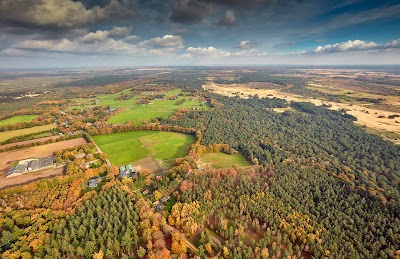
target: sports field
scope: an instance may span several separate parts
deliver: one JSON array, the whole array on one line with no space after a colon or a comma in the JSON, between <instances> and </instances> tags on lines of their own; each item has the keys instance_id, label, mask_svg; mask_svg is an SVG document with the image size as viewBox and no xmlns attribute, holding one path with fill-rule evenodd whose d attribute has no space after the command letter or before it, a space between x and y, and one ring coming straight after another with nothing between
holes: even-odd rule
<instances>
[{"instance_id":1,"label":"sports field","mask_svg":"<svg viewBox=\"0 0 400 259\"><path fill-rule=\"evenodd\" d=\"M50 124L48 125L38 126L34 127L16 130L1 132L0 133L0 143L5 141L9 139L14 137L26 135L49 130L56 128L56 125L52 124Z\"/></svg>"},{"instance_id":2,"label":"sports field","mask_svg":"<svg viewBox=\"0 0 400 259\"><path fill-rule=\"evenodd\" d=\"M250 165L250 164L242 154L235 154L231 155L223 153L207 153L203 155L202 155L200 160L203 167L212 166L210 167L217 168L223 168L230 167L236 164L239 166L246 166Z\"/></svg>"},{"instance_id":3,"label":"sports field","mask_svg":"<svg viewBox=\"0 0 400 259\"><path fill-rule=\"evenodd\" d=\"M175 158L184 156L188 152L189 146L195 142L194 136L190 135L172 132L152 131L132 131L126 132L95 136L93 138L102 151L107 154L112 164L117 165L132 164L147 157L149 154L153 155L156 160L161 160L160 163L167 167L171 164L173 159Z\"/></svg>"},{"instance_id":4,"label":"sports field","mask_svg":"<svg viewBox=\"0 0 400 259\"><path fill-rule=\"evenodd\" d=\"M33 120L33 119L37 117L37 115L21 115L12 117L2 120L0 120L0 126L4 126L11 125L19 123L29 122Z\"/></svg>"}]
</instances>

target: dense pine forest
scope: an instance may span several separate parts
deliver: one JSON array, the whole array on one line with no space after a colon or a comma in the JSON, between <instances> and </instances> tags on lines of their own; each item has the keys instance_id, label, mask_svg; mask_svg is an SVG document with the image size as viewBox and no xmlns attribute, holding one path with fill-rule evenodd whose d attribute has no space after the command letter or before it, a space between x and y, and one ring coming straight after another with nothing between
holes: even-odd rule
<instances>
[{"instance_id":1,"label":"dense pine forest","mask_svg":"<svg viewBox=\"0 0 400 259\"><path fill-rule=\"evenodd\" d=\"M322 245L333 258L373 258L394 256L400 241L400 206L399 184L400 180L400 151L399 147L374 135L368 134L361 128L354 125L350 116L341 112L333 111L307 103L294 103L290 105L292 109L279 114L270 108L288 106L277 100L255 98L247 99L231 98L214 95L210 95L218 108L210 112L189 112L182 119L168 122L187 127L195 127L204 132L201 144L225 143L241 152L255 164L261 165L269 176L265 182L269 187L269 194L288 206L288 210L295 210L309 217L316 226L322 228ZM322 250L316 249L313 254L321 256ZM220 184L221 188L225 188L225 184ZM233 196L230 201L236 200Z\"/></svg>"}]
</instances>

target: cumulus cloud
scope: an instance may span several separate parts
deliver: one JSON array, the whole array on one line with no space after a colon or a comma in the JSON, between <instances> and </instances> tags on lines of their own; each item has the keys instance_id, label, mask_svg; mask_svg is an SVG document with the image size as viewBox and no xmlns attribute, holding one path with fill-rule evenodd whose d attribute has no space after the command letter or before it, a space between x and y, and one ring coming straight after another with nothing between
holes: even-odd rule
<instances>
[{"instance_id":1,"label":"cumulus cloud","mask_svg":"<svg viewBox=\"0 0 400 259\"><path fill-rule=\"evenodd\" d=\"M267 54L256 49L249 49L238 51L228 51L210 46L211 47L189 47L186 49L186 53L180 56L182 58L191 58L197 56L218 57L231 57L250 56L263 56Z\"/></svg>"},{"instance_id":2,"label":"cumulus cloud","mask_svg":"<svg viewBox=\"0 0 400 259\"><path fill-rule=\"evenodd\" d=\"M99 30L95 32L91 32L79 38L78 40L83 43L91 44L99 41L103 41L109 38L110 33L109 31L105 31Z\"/></svg>"},{"instance_id":3,"label":"cumulus cloud","mask_svg":"<svg viewBox=\"0 0 400 259\"><path fill-rule=\"evenodd\" d=\"M151 55L165 55L173 53L183 48L183 40L180 36L166 35L162 37L158 37L145 40L135 44L130 43L127 39L139 39L134 34L123 39L114 39L110 37L112 31L98 31L89 33L81 37L76 38L72 40L65 38L54 40L40 40L30 39L18 42L0 52L3 55L13 55L26 54L25 51L38 52L51 52L77 54L92 54L113 55L128 54L140 56Z\"/></svg>"},{"instance_id":4,"label":"cumulus cloud","mask_svg":"<svg viewBox=\"0 0 400 259\"><path fill-rule=\"evenodd\" d=\"M125 36L127 38L130 32L131 28L125 27L114 27L113 29L109 31L105 30L98 30L95 32L91 32L77 39L83 43L92 44L96 42L103 41L111 37L121 37Z\"/></svg>"},{"instance_id":5,"label":"cumulus cloud","mask_svg":"<svg viewBox=\"0 0 400 259\"><path fill-rule=\"evenodd\" d=\"M127 13L131 13L131 11L125 8L116 0L111 0L108 5L101 7L96 5L89 9L84 6L81 2L69 0L42 0L38 1L12 0L2 0L0 4L0 23L18 26L41 27L50 27L71 28L84 26L107 18L113 13L117 13L127 15Z\"/></svg>"},{"instance_id":6,"label":"cumulus cloud","mask_svg":"<svg viewBox=\"0 0 400 259\"><path fill-rule=\"evenodd\" d=\"M223 56L221 57L231 56L231 53L214 47L209 46L211 47L189 47L185 50L189 53L186 53L192 55L209 56Z\"/></svg>"},{"instance_id":7,"label":"cumulus cloud","mask_svg":"<svg viewBox=\"0 0 400 259\"><path fill-rule=\"evenodd\" d=\"M202 21L206 17L210 15L214 9L212 4L196 0L175 0L170 18L172 21L180 23L192 23Z\"/></svg>"},{"instance_id":8,"label":"cumulus cloud","mask_svg":"<svg viewBox=\"0 0 400 259\"><path fill-rule=\"evenodd\" d=\"M124 41L129 41L127 42L131 41L135 41L140 39L140 37L136 35L131 35L126 37L125 36Z\"/></svg>"},{"instance_id":9,"label":"cumulus cloud","mask_svg":"<svg viewBox=\"0 0 400 259\"><path fill-rule=\"evenodd\" d=\"M177 35L166 35L162 37L157 37L143 41L141 44L143 46L148 46L158 48L171 48L178 49L183 48L183 40L181 36Z\"/></svg>"},{"instance_id":10,"label":"cumulus cloud","mask_svg":"<svg viewBox=\"0 0 400 259\"><path fill-rule=\"evenodd\" d=\"M257 48L258 44L258 43L247 40L243 40L245 41L240 41L238 48L243 49L253 49Z\"/></svg>"},{"instance_id":11,"label":"cumulus cloud","mask_svg":"<svg viewBox=\"0 0 400 259\"><path fill-rule=\"evenodd\" d=\"M273 44L273 48L278 49L283 49L292 47L298 44L297 43L296 41L291 41L289 42L278 43L274 45Z\"/></svg>"},{"instance_id":12,"label":"cumulus cloud","mask_svg":"<svg viewBox=\"0 0 400 259\"><path fill-rule=\"evenodd\" d=\"M323 46L319 46L315 48L315 49L311 51L303 52L303 54L317 54L334 53L343 52L358 51L379 50L392 49L396 48L400 48L400 39L396 39L389 42L382 44L378 44L374 42L370 41L370 42L359 40L349 40L349 41L332 44L330 44Z\"/></svg>"},{"instance_id":13,"label":"cumulus cloud","mask_svg":"<svg viewBox=\"0 0 400 259\"><path fill-rule=\"evenodd\" d=\"M232 26L236 24L237 22L237 20L234 11L230 10L227 10L224 15L217 23L218 26Z\"/></svg>"},{"instance_id":14,"label":"cumulus cloud","mask_svg":"<svg viewBox=\"0 0 400 259\"><path fill-rule=\"evenodd\" d=\"M110 31L110 35L113 36L117 36L124 37L128 36L132 28L128 27L112 27L114 28Z\"/></svg>"}]
</instances>

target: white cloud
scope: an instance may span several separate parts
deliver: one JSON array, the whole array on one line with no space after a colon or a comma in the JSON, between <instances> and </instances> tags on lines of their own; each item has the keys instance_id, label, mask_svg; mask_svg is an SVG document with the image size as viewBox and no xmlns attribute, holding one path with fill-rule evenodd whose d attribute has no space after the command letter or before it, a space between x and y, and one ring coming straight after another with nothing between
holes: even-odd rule
<instances>
[{"instance_id":1,"label":"white cloud","mask_svg":"<svg viewBox=\"0 0 400 259\"><path fill-rule=\"evenodd\" d=\"M111 38L111 31L99 31L87 33L86 35L76 38L72 40L65 38L57 40L46 40L28 39L14 44L8 48L0 52L1 55L14 56L26 54L26 51L35 52L55 52L75 54L89 54L112 55L116 55L125 54L141 56L150 55L167 55L178 51L183 48L183 39L179 36L166 35L162 37L158 37L145 40L136 44L129 42L140 38L134 35L128 36L123 39L115 39Z\"/></svg>"},{"instance_id":2,"label":"white cloud","mask_svg":"<svg viewBox=\"0 0 400 259\"><path fill-rule=\"evenodd\" d=\"M132 28L128 27L112 27L114 28L110 31L110 35L113 36L117 36L124 37L128 36Z\"/></svg>"},{"instance_id":3,"label":"white cloud","mask_svg":"<svg viewBox=\"0 0 400 259\"><path fill-rule=\"evenodd\" d=\"M187 53L192 55L209 56L220 56L224 57L231 56L231 53L218 48L212 47L210 45L210 47L203 48L205 47L190 47L186 49Z\"/></svg>"},{"instance_id":4,"label":"white cloud","mask_svg":"<svg viewBox=\"0 0 400 259\"><path fill-rule=\"evenodd\" d=\"M178 49L183 48L183 40L181 36L177 35L166 35L162 37L157 37L141 42L142 47L143 46L149 47L164 48L174 48Z\"/></svg>"},{"instance_id":5,"label":"white cloud","mask_svg":"<svg viewBox=\"0 0 400 259\"><path fill-rule=\"evenodd\" d=\"M81 43L93 44L93 43L106 40L110 36L110 32L109 31L105 31L99 30L95 32L91 32L79 38L78 41L83 42Z\"/></svg>"},{"instance_id":6,"label":"white cloud","mask_svg":"<svg viewBox=\"0 0 400 259\"><path fill-rule=\"evenodd\" d=\"M256 49L252 49L236 51L228 51L210 46L211 47L190 47L186 49L187 55L181 55L182 58L190 58L196 56L220 57L231 57L250 56L263 56L267 54Z\"/></svg>"},{"instance_id":7,"label":"white cloud","mask_svg":"<svg viewBox=\"0 0 400 259\"><path fill-rule=\"evenodd\" d=\"M313 51L304 52L302 53L309 54L316 54L333 53L342 52L357 51L378 50L400 48L400 39L396 39L384 44L377 44L373 41L368 42L360 40L350 40L346 42L335 43L335 44L316 47Z\"/></svg>"},{"instance_id":8,"label":"white cloud","mask_svg":"<svg viewBox=\"0 0 400 259\"><path fill-rule=\"evenodd\" d=\"M126 37L125 36L124 41L135 41L140 39L140 37L136 35L131 35Z\"/></svg>"},{"instance_id":9,"label":"white cloud","mask_svg":"<svg viewBox=\"0 0 400 259\"><path fill-rule=\"evenodd\" d=\"M242 40L244 41L240 41L240 43L238 47L242 49L253 49L257 47L258 45L258 43L247 40Z\"/></svg>"}]
</instances>

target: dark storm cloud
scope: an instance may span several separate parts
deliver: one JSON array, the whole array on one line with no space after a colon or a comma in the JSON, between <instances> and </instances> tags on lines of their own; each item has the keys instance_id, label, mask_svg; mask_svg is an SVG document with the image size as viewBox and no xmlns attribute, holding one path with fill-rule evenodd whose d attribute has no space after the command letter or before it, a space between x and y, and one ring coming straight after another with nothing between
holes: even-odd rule
<instances>
[{"instance_id":1,"label":"dark storm cloud","mask_svg":"<svg viewBox=\"0 0 400 259\"><path fill-rule=\"evenodd\" d=\"M30 1L20 0L2 0L0 3L0 24L4 24L10 26L15 26L35 28L61 28L66 29L83 27L107 19L114 15L117 15L121 17L128 17L133 15L133 10L129 7L123 5L123 1L113 0L109 0L107 4L102 6L94 5L90 8L83 4L82 2L69 0L35 0Z\"/></svg>"},{"instance_id":2,"label":"dark storm cloud","mask_svg":"<svg viewBox=\"0 0 400 259\"><path fill-rule=\"evenodd\" d=\"M214 8L212 4L200 1L194 0L175 0L170 18L172 21L182 23L191 23L198 22L202 20L211 14Z\"/></svg>"},{"instance_id":3,"label":"dark storm cloud","mask_svg":"<svg viewBox=\"0 0 400 259\"><path fill-rule=\"evenodd\" d=\"M292 41L288 42L278 43L273 46L273 48L278 49L283 49L295 46L298 43L295 41Z\"/></svg>"},{"instance_id":4,"label":"dark storm cloud","mask_svg":"<svg viewBox=\"0 0 400 259\"><path fill-rule=\"evenodd\" d=\"M205 2L211 3L220 4L228 6L239 7L251 7L260 4L264 4L268 2L270 2L270 0L229 0L202 0Z\"/></svg>"}]
</instances>

